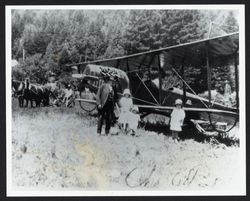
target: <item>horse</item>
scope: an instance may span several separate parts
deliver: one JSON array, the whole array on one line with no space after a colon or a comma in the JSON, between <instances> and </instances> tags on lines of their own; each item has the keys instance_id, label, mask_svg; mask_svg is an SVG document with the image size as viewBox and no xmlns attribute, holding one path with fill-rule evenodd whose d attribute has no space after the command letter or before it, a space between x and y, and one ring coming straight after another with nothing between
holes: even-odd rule
<instances>
[{"instance_id":1,"label":"horse","mask_svg":"<svg viewBox=\"0 0 250 201\"><path fill-rule=\"evenodd\" d=\"M21 81L13 80L12 78L12 95L13 97L17 97L18 93L20 93L20 92L19 88L21 83L23 82Z\"/></svg>"},{"instance_id":2,"label":"horse","mask_svg":"<svg viewBox=\"0 0 250 201\"><path fill-rule=\"evenodd\" d=\"M30 83L28 79L27 79L24 81L17 81L12 79L12 84L13 96L18 98L19 102L19 107L28 107L30 101L30 106L33 107L34 107L34 101L36 107L40 107L42 103L44 106L48 106L50 101L49 102L49 98L51 94L51 87L50 87L46 85L41 85ZM25 99L26 103L24 105L24 101Z\"/></svg>"},{"instance_id":3,"label":"horse","mask_svg":"<svg viewBox=\"0 0 250 201\"><path fill-rule=\"evenodd\" d=\"M29 84L25 87L24 92L24 97L27 101L26 107L27 106L29 101L32 108L33 107L33 103L35 100L36 107L40 107L42 103L44 107L45 106L49 106L50 103L49 99L51 92L51 91L48 87L41 85L33 84Z\"/></svg>"}]
</instances>

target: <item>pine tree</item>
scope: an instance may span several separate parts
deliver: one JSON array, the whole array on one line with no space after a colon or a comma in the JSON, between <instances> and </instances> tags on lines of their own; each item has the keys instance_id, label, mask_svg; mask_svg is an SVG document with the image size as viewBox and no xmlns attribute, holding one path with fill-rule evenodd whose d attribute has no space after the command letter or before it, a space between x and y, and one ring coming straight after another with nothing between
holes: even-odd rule
<instances>
[{"instance_id":1,"label":"pine tree","mask_svg":"<svg viewBox=\"0 0 250 201\"><path fill-rule=\"evenodd\" d=\"M200 31L202 25L200 24L201 14L198 10L165 10L167 11L162 11L162 24L160 32L164 46L171 46L173 45L185 43L193 41L200 39L202 39L204 32Z\"/></svg>"}]
</instances>

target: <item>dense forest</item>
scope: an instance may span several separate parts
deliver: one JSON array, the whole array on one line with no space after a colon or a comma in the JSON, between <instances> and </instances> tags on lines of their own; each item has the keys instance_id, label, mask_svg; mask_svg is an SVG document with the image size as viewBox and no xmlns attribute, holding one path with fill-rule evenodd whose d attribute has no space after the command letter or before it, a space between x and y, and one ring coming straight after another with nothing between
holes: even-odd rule
<instances>
[{"instance_id":1,"label":"dense forest","mask_svg":"<svg viewBox=\"0 0 250 201\"><path fill-rule=\"evenodd\" d=\"M29 76L33 82L42 83L46 82L50 73L53 72L59 80L69 76L70 68L65 64L126 55L188 42L204 38L208 36L210 22L212 21L211 37L233 32L238 30L237 12L230 10L135 10L12 10L12 59L16 59L19 63L18 67L13 69L13 76L17 79L22 79ZM222 80L228 79L233 84L230 67L229 68L214 69L213 74L214 77L222 77Z\"/></svg>"}]
</instances>

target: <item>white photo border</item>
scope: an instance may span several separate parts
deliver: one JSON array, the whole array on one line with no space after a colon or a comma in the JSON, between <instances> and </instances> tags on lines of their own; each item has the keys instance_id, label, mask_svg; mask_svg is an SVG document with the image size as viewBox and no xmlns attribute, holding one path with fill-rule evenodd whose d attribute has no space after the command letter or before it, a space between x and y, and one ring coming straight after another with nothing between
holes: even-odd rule
<instances>
[{"instance_id":1,"label":"white photo border","mask_svg":"<svg viewBox=\"0 0 250 201\"><path fill-rule=\"evenodd\" d=\"M246 195L246 117L246 98L245 89L246 91L245 82L245 6L242 4L238 4L230 5L226 4L200 5L188 4L186 5L118 5L120 6L112 5L101 5L97 6L91 5L87 6L71 5L43 6L36 5L30 6L23 5L17 6L5 6L6 38L5 37L6 45L6 122L6 156L7 196L13 197L22 196L97 196L173 196L186 196L229 195ZM12 116L11 101L11 46L11 11L15 9L25 10L40 9L52 10L59 9L57 10L66 9L86 9L90 10L99 9L121 10L128 9L160 9L158 10L167 9L184 9L189 10L194 9L215 10L213 9L234 10L239 10L239 67L239 77L240 117L240 145L241 167L239 171L241 174L242 182L238 189L227 191L218 190L218 191L201 190L197 191L122 191L76 191L78 190L70 191L66 190L54 191L38 191L34 189L28 188L20 190L16 190L12 188L12 165L11 140L12 134L11 130L12 126L11 121Z\"/></svg>"}]
</instances>

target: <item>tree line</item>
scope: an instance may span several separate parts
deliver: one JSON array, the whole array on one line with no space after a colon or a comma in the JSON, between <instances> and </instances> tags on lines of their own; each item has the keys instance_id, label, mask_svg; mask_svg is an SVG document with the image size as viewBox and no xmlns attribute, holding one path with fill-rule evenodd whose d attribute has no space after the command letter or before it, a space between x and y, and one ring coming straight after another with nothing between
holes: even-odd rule
<instances>
[{"instance_id":1,"label":"tree line","mask_svg":"<svg viewBox=\"0 0 250 201\"><path fill-rule=\"evenodd\" d=\"M233 11L211 10L12 10L12 59L17 59L21 65L13 70L13 74L18 80L28 76L33 82L42 83L46 82L50 72L53 72L60 81L70 76L70 68L66 66L67 64L126 55L188 42L205 38L208 34L210 22L214 22L221 26L213 26L210 37L221 35L230 32L238 31L238 23L236 19L237 13ZM223 80L230 79L230 74L217 68L214 74L224 76ZM193 82L190 77L189 82Z\"/></svg>"}]
</instances>

